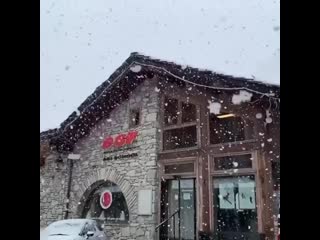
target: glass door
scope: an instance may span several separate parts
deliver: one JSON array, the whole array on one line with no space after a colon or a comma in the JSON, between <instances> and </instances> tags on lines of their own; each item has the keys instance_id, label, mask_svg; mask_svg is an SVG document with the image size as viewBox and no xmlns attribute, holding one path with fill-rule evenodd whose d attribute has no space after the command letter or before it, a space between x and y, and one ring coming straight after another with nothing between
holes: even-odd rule
<instances>
[{"instance_id":1,"label":"glass door","mask_svg":"<svg viewBox=\"0 0 320 240\"><path fill-rule=\"evenodd\" d=\"M170 239L192 240L196 239L196 200L195 179L176 179L172 180L167 180L163 182L162 189L163 196L162 209L162 222L170 217L171 217L161 230L161 239Z\"/></svg>"}]
</instances>

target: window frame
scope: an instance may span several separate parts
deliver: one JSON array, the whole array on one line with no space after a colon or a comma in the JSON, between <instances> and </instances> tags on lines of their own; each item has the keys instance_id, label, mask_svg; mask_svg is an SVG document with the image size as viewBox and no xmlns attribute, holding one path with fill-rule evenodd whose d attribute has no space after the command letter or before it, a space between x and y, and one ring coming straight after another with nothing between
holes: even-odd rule
<instances>
[{"instance_id":1,"label":"window frame","mask_svg":"<svg viewBox=\"0 0 320 240\"><path fill-rule=\"evenodd\" d=\"M160 120L161 118L160 125L162 131L160 135L160 152L162 153L166 153L182 151L191 150L200 148L201 144L201 138L199 128L200 130L200 121L201 123L200 116L200 103L197 102L193 100L191 96L190 95L188 100L187 97L177 96L173 96L170 94L164 94L161 98L160 105L161 103ZM196 128L196 138L197 136L196 142L197 142L196 146L182 148L178 148L167 150L164 149L164 131L176 129L179 129L187 127L191 127L193 126L197 127ZM181 114L178 115L178 120L177 124L171 125L166 126L165 123L165 105L164 107L166 97L167 98L172 98L177 100L178 102L178 110ZM182 103L189 103L195 105L196 109L196 120L192 122L190 122L182 123Z\"/></svg>"},{"instance_id":2,"label":"window frame","mask_svg":"<svg viewBox=\"0 0 320 240\"><path fill-rule=\"evenodd\" d=\"M160 165L159 166L158 186L159 192L158 198L161 199L161 193L160 195L162 180L174 180L177 176L181 179L189 179L194 178L196 182L195 184L196 190L196 199L202 199L201 192L199 189L203 186L200 185L199 176L199 167L198 163L200 157L198 156L194 156L190 157L183 157L179 158L175 157L168 157L164 159L159 160ZM194 165L194 172L184 172L173 174L166 174L164 170L165 170L165 166L170 165L180 164L184 164L187 163L193 163ZM196 230L197 232L200 227L200 221L197 220L200 219L201 210L200 212L200 203L198 200L196 205L195 205L197 216L196 226ZM158 223L162 222L161 221L161 216L159 213L157 219ZM161 205L159 201L158 208L158 212L161 213Z\"/></svg>"},{"instance_id":3,"label":"window frame","mask_svg":"<svg viewBox=\"0 0 320 240\"><path fill-rule=\"evenodd\" d=\"M172 178L175 176L187 177L191 177L196 178L197 176L197 162L195 157L187 157L189 158L175 159L171 159L161 160L160 169L160 174L162 177L171 179ZM193 172L187 172L171 173L167 173L165 172L165 168L166 166L175 165L189 164L192 163L194 167L193 170Z\"/></svg>"},{"instance_id":4,"label":"window frame","mask_svg":"<svg viewBox=\"0 0 320 240\"><path fill-rule=\"evenodd\" d=\"M259 181L260 174L258 170L259 169L258 156L258 150L252 150L250 151L244 151L228 153L216 154L209 154L208 156L209 162L208 160L209 167L208 165L209 181L209 202L210 226L213 231L215 230L215 222L213 214L214 214L214 193L213 189L214 179L217 178L230 177L247 176L251 175L254 176L256 187L257 221L258 228L257 231L261 233L263 224L262 221L262 210L263 206L262 201L262 192L260 180ZM247 154L251 154L253 159L252 160L252 168L244 168L240 169L236 172L234 172L234 169L226 170L214 170L214 158L220 157L233 156L245 155Z\"/></svg>"},{"instance_id":5,"label":"window frame","mask_svg":"<svg viewBox=\"0 0 320 240\"><path fill-rule=\"evenodd\" d=\"M129 106L128 115L128 129L134 129L139 127L140 125L141 127L142 119L142 114L141 107L133 107ZM133 126L132 124L131 113L133 111L137 111L139 114L139 119L138 124Z\"/></svg>"},{"instance_id":6,"label":"window frame","mask_svg":"<svg viewBox=\"0 0 320 240\"><path fill-rule=\"evenodd\" d=\"M223 146L232 144L234 145L244 143L248 143L255 142L256 133L255 132L255 121L251 121L252 127L252 134L251 138L247 138L247 129L245 126L244 131L244 135L245 139L241 141L242 140L238 141L240 140L229 142L224 142L212 144L211 142L210 133L210 115L213 114L208 111L207 112L206 120L207 122L207 133L208 138L207 141L207 145L210 147ZM246 119L248 118L243 117L243 114L237 112L232 109L228 111L228 113L233 114L234 114L239 117L245 122L248 121L250 121L250 118Z\"/></svg>"},{"instance_id":7,"label":"window frame","mask_svg":"<svg viewBox=\"0 0 320 240\"><path fill-rule=\"evenodd\" d=\"M234 175L251 174L255 174L256 172L257 167L256 160L256 151L243 151L241 152L229 153L217 154L211 155L209 159L210 171L210 175L219 177L220 176L230 176ZM237 172L235 174L234 169L222 170L215 170L214 167L215 164L214 161L215 158L225 157L234 156L249 155L247 154L251 154L252 160L252 167L250 168L239 168Z\"/></svg>"}]
</instances>

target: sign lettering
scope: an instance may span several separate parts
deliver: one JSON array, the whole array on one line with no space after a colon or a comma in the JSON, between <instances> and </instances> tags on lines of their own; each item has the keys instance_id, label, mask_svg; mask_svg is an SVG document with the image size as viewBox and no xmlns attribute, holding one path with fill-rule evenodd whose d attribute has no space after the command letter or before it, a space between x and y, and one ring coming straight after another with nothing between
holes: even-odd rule
<instances>
[{"instance_id":1,"label":"sign lettering","mask_svg":"<svg viewBox=\"0 0 320 240\"><path fill-rule=\"evenodd\" d=\"M102 148L105 149L107 149L111 147L122 147L126 145L131 145L137 137L138 133L138 131L132 131L127 134L120 134L114 138L110 136L106 138L105 139L102 144Z\"/></svg>"}]
</instances>

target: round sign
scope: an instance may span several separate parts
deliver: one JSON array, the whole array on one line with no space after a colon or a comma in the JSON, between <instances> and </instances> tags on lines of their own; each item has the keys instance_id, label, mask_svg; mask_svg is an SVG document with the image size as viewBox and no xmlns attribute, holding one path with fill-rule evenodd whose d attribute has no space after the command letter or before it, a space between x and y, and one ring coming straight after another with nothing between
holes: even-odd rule
<instances>
[{"instance_id":1,"label":"round sign","mask_svg":"<svg viewBox=\"0 0 320 240\"><path fill-rule=\"evenodd\" d=\"M112 202L112 194L109 190L105 190L107 191L102 192L100 199L100 204L103 209L107 209L111 206Z\"/></svg>"}]
</instances>

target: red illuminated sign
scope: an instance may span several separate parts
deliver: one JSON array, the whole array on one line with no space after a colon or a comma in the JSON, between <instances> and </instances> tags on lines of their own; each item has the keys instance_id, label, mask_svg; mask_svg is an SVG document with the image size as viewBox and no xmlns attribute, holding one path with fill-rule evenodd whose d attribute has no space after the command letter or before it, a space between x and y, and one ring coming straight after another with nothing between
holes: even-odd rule
<instances>
[{"instance_id":1,"label":"red illuminated sign","mask_svg":"<svg viewBox=\"0 0 320 240\"><path fill-rule=\"evenodd\" d=\"M120 134L114 138L110 136L106 138L105 139L102 144L102 148L105 149L107 149L111 147L121 147L125 145L129 145L133 143L133 142L136 138L138 134L138 131L132 131L126 134Z\"/></svg>"},{"instance_id":2,"label":"red illuminated sign","mask_svg":"<svg viewBox=\"0 0 320 240\"><path fill-rule=\"evenodd\" d=\"M107 209L111 206L112 202L112 193L110 191L106 190L107 191L102 192L100 199L100 204L103 209Z\"/></svg>"}]
</instances>

